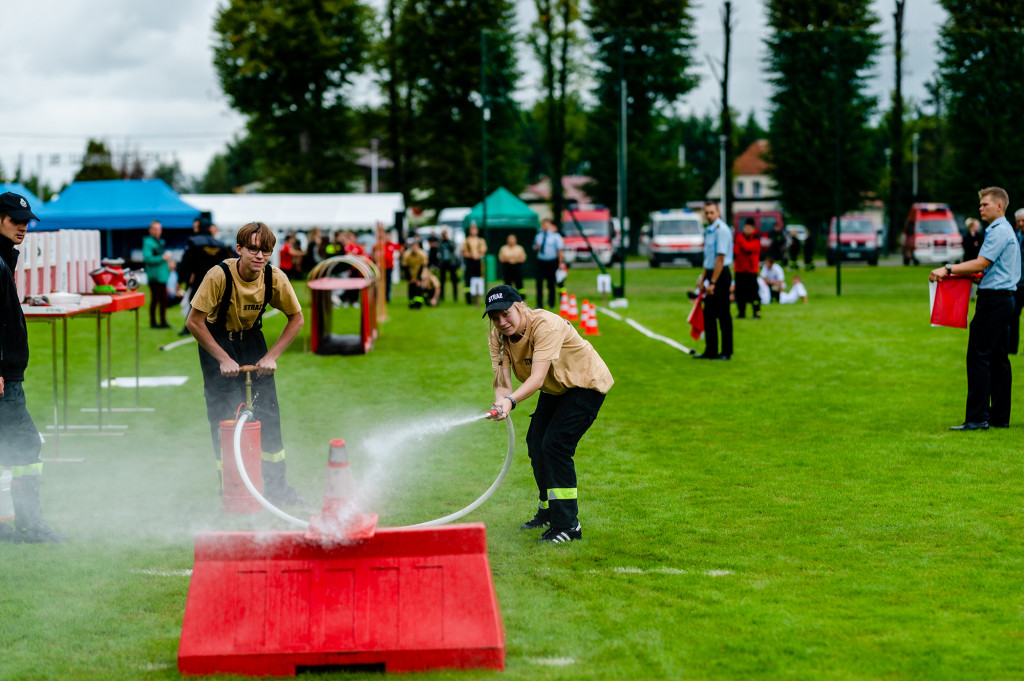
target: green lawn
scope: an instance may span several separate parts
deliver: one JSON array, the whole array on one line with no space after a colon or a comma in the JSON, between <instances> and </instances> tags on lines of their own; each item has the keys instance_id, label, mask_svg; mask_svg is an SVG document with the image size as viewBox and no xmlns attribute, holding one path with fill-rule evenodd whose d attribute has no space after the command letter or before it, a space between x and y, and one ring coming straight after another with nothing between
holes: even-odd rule
<instances>
[{"instance_id":1,"label":"green lawn","mask_svg":"<svg viewBox=\"0 0 1024 681\"><path fill-rule=\"evenodd\" d=\"M806 274L811 304L767 307L762 321L735 320L736 353L732 362L699 362L602 314L595 343L617 381L577 456L584 542L540 548L517 526L533 514L535 494L524 442L532 398L513 413L520 440L512 473L490 501L466 519L487 523L490 561L507 631L507 679L992 679L1024 676L1021 417L1006 431L951 433L946 428L964 419L966 332L928 325L926 268L845 266L842 297L836 297L833 269ZM267 514L245 517L221 515L195 345L162 352L156 347L178 337L143 326L142 374L189 376L184 387L142 390L149 413L115 413L114 422L130 426L121 437L62 437L60 459L45 468L44 507L52 525L72 538L62 546L0 545L0 679L177 679L176 653L192 562L192 536L202 529L287 528ZM494 479L505 451L504 425L481 421L446 430L435 426L485 411L492 396L485 321L464 303L410 312L400 288L375 350L365 357L320 357L303 353L300 341L279 362L278 380L292 483L317 506L329 438L344 437L355 469L384 526L418 522L452 512L474 500ZM693 347L685 321L695 269L628 270L626 317ZM96 417L76 410L95 403L94 322L71 321L73 423L90 424ZM31 411L42 429L52 415L48 327L32 325L33 359L26 385ZM131 314L114 316L115 376L132 376ZM579 297L595 297L593 270L574 270L568 284ZM494 673L467 671L423 675L431 679L500 678ZM117 389L113 406L133 406L134 390ZM354 330L353 312L337 311L337 330ZM380 678L370 673L336 673L322 678ZM284 325L280 316L266 321L271 337Z\"/></svg>"}]
</instances>

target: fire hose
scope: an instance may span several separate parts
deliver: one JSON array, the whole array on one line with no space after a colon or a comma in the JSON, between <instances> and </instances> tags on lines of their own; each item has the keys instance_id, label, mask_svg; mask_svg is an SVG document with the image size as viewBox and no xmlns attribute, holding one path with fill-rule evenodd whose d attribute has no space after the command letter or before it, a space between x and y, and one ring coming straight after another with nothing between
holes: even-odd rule
<instances>
[{"instance_id":1,"label":"fire hose","mask_svg":"<svg viewBox=\"0 0 1024 681\"><path fill-rule=\"evenodd\" d=\"M253 417L253 413L248 407L239 413L234 431L233 442L235 462L242 481L249 493L266 509L281 519L303 528L309 528L309 522L294 517L273 505L256 489L248 475L242 457L241 435L245 423ZM502 483L512 464L515 438L514 429L510 416L506 416L505 420L507 432L507 451L503 465L496 479L484 493L469 505L454 513L428 521L407 526L405 527L420 527L442 525L463 517L476 509L489 499ZM494 409L474 419L473 421L492 418L497 414Z\"/></svg>"}]
</instances>

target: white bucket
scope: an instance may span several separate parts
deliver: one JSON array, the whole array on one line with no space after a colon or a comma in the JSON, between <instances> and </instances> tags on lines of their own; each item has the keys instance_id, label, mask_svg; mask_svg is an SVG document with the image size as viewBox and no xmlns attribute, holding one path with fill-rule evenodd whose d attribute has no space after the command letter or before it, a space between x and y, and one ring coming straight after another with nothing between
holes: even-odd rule
<instances>
[{"instance_id":1,"label":"white bucket","mask_svg":"<svg viewBox=\"0 0 1024 681\"><path fill-rule=\"evenodd\" d=\"M12 474L11 470L4 467L0 473L0 520L9 519L14 517L13 503L10 492L12 478Z\"/></svg>"}]
</instances>

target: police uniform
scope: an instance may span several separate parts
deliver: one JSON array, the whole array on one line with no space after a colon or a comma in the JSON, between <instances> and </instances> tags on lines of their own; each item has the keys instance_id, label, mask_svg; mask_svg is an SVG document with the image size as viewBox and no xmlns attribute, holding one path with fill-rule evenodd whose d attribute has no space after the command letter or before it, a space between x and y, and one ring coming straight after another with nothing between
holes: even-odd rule
<instances>
[{"instance_id":1,"label":"police uniform","mask_svg":"<svg viewBox=\"0 0 1024 681\"><path fill-rule=\"evenodd\" d=\"M976 310L970 325L968 348L966 358L968 385L965 424L986 424L997 427L1008 426L1010 417L1012 374L1008 353L1009 323L1013 316L1015 291L1021 275L1021 251L1012 228L1005 217L999 217L987 227L979 256L991 262L978 286Z\"/></svg>"}]
</instances>

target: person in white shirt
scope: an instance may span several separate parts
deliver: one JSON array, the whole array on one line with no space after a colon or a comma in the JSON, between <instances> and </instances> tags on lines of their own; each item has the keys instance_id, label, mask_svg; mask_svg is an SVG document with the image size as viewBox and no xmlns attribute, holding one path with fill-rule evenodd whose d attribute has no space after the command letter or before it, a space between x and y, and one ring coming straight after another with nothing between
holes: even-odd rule
<instances>
[{"instance_id":1,"label":"person in white shirt","mask_svg":"<svg viewBox=\"0 0 1024 681\"><path fill-rule=\"evenodd\" d=\"M760 279L759 284L759 290L762 283L769 290L769 300L765 300L762 294L762 303L767 305L771 299L779 303L780 293L785 289L785 276L784 271L780 265L776 262L772 256L767 256L761 268L759 275Z\"/></svg>"},{"instance_id":2,"label":"person in white shirt","mask_svg":"<svg viewBox=\"0 0 1024 681\"><path fill-rule=\"evenodd\" d=\"M808 303L808 297L807 290L803 284L800 277L794 277L792 288L788 291L783 291L780 295L780 304L791 304L799 301L804 303Z\"/></svg>"}]
</instances>

